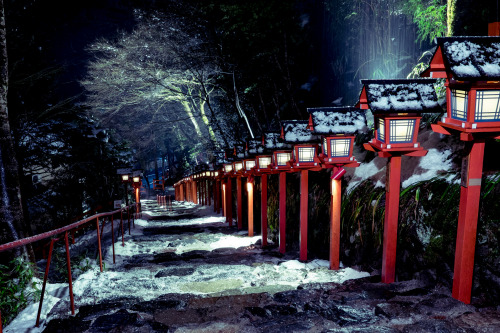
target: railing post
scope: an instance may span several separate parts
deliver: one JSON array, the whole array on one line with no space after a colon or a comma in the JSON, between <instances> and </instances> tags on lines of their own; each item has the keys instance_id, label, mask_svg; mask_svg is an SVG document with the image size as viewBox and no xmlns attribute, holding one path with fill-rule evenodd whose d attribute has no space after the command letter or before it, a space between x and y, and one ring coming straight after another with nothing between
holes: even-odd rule
<instances>
[{"instance_id":1,"label":"railing post","mask_svg":"<svg viewBox=\"0 0 500 333\"><path fill-rule=\"evenodd\" d=\"M51 239L49 250L49 251L44 278L40 299L36 323L36 327L39 327L40 322L40 318L43 302L46 285L47 280L50 267L52 253L53 251L53 246L55 242L58 239Z\"/></svg>"},{"instance_id":2,"label":"railing post","mask_svg":"<svg viewBox=\"0 0 500 333\"><path fill-rule=\"evenodd\" d=\"M70 306L72 315L74 315L75 314L74 299L72 281L71 265L70 258L69 246L68 237L68 232L65 232L65 237L64 235L65 240L66 254L67 263L68 277L69 290L70 302Z\"/></svg>"},{"instance_id":3,"label":"railing post","mask_svg":"<svg viewBox=\"0 0 500 333\"><path fill-rule=\"evenodd\" d=\"M101 241L99 229L99 219L97 216L96 221L97 235L98 245L99 263L100 267L100 271L103 272L102 259Z\"/></svg>"}]
</instances>

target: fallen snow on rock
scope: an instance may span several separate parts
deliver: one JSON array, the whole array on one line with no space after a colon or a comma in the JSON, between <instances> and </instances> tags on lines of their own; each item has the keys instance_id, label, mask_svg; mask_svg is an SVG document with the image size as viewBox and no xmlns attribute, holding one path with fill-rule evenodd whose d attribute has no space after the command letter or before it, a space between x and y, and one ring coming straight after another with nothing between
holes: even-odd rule
<instances>
[{"instance_id":1,"label":"fallen snow on rock","mask_svg":"<svg viewBox=\"0 0 500 333\"><path fill-rule=\"evenodd\" d=\"M405 188L410 185L415 183L431 179L438 176L439 174L452 168L452 160L450 157L453 151L449 150L440 151L434 148L430 148L425 156L421 157L418 165L424 172L419 174L415 174L407 179L402 183L402 187Z\"/></svg>"}]
</instances>

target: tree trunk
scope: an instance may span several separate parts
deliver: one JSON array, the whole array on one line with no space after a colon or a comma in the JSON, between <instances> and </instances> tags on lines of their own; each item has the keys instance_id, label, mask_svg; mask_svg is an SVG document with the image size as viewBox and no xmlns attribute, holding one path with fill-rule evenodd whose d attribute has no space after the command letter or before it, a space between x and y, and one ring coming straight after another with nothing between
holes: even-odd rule
<instances>
[{"instance_id":1,"label":"tree trunk","mask_svg":"<svg viewBox=\"0 0 500 333\"><path fill-rule=\"evenodd\" d=\"M455 9L457 0L447 0L447 36L452 36L454 35L455 25L456 24L455 17Z\"/></svg>"},{"instance_id":2,"label":"tree trunk","mask_svg":"<svg viewBox=\"0 0 500 333\"><path fill-rule=\"evenodd\" d=\"M8 115L7 101L8 83L8 67L6 43L6 30L3 0L0 0L0 243L5 243L25 237L24 221L22 208L18 164L15 155ZM1 255L1 262L4 263L16 256L22 255L27 258L27 252L26 248L19 248L10 255Z\"/></svg>"}]
</instances>

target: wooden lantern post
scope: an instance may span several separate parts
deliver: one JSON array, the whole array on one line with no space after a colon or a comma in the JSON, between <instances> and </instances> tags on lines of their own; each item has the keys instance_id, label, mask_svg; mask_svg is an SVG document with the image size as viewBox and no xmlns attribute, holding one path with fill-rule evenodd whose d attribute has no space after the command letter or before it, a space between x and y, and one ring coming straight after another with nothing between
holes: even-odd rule
<instances>
[{"instance_id":1,"label":"wooden lantern post","mask_svg":"<svg viewBox=\"0 0 500 333\"><path fill-rule=\"evenodd\" d=\"M417 141L421 113L438 113L442 112L437 102L437 96L433 85L436 80L409 79L403 80L361 80L363 86L358 104L361 109L370 109L374 115L375 129L375 137L368 143L364 144L365 149L376 152L378 156L388 158L386 185L386 203L384 225L383 253L382 268L382 282L391 283L395 281L395 272L399 205L401 174L401 156L425 156L427 152Z\"/></svg>"},{"instance_id":2,"label":"wooden lantern post","mask_svg":"<svg viewBox=\"0 0 500 333\"><path fill-rule=\"evenodd\" d=\"M268 246L267 235L268 222L267 217L267 200L268 196L267 189L267 176L272 172L270 167L272 160L272 155L264 155L268 152L276 148L275 142L272 140L265 140L274 134L278 137L278 133L265 133L260 139L251 139L247 141L247 154L254 157L255 164L252 170L252 175L255 177L260 176L261 194L261 229L262 247Z\"/></svg>"},{"instance_id":3,"label":"wooden lantern post","mask_svg":"<svg viewBox=\"0 0 500 333\"><path fill-rule=\"evenodd\" d=\"M268 175L271 171L272 155L260 155L256 157L256 161L255 174L261 177L261 226L262 246L264 247L268 245L267 238L267 232L268 224L267 213L268 189L267 191L268 183Z\"/></svg>"},{"instance_id":4,"label":"wooden lantern post","mask_svg":"<svg viewBox=\"0 0 500 333\"><path fill-rule=\"evenodd\" d=\"M226 222L230 225L228 226L232 226L232 183L231 178L232 174L233 166L232 164L224 164L224 176L226 180L224 190L224 206L225 210Z\"/></svg>"},{"instance_id":5,"label":"wooden lantern post","mask_svg":"<svg viewBox=\"0 0 500 333\"><path fill-rule=\"evenodd\" d=\"M142 185L142 170L134 170L132 176L132 182L135 194L136 208L136 213L139 213L141 210L140 193L140 189Z\"/></svg>"},{"instance_id":6,"label":"wooden lantern post","mask_svg":"<svg viewBox=\"0 0 500 333\"><path fill-rule=\"evenodd\" d=\"M344 167L358 167L359 165L353 155L353 150L355 134L366 130L366 122L365 113L358 108L348 107L323 107L307 109L310 115L309 118L308 128L316 135L320 135L322 140L321 151L318 157L321 163L321 168L329 168L332 170L331 185L330 226L330 249L329 253L330 265L330 269L339 269L340 265L340 254L341 196L342 192L341 185L342 176L346 172Z\"/></svg>"},{"instance_id":7,"label":"wooden lantern post","mask_svg":"<svg viewBox=\"0 0 500 333\"><path fill-rule=\"evenodd\" d=\"M300 253L299 257L301 261L307 261L308 223L308 182L309 170L317 171L321 170L320 161L317 155L319 138L318 136L313 135L308 126L308 121L295 120L293 121L286 121L282 122L282 139L286 142L294 145L292 159L290 163L292 171L300 172L300 234L299 232Z\"/></svg>"},{"instance_id":8,"label":"wooden lantern post","mask_svg":"<svg viewBox=\"0 0 500 333\"><path fill-rule=\"evenodd\" d=\"M273 152L273 158L271 166L274 173L279 173L279 252L283 254L286 252L286 172L292 169L289 163L291 157L292 151L288 150L279 150Z\"/></svg>"},{"instance_id":9,"label":"wooden lantern post","mask_svg":"<svg viewBox=\"0 0 500 333\"><path fill-rule=\"evenodd\" d=\"M421 75L446 79L447 114L437 124L433 124L432 128L435 132L447 135L457 135L465 144L465 156L462 162L461 186L452 296L466 304L470 304L473 276L475 247L485 140L490 139L500 139L500 55L498 51L500 27L500 23L496 22L489 25L489 32L498 37L446 37L437 39L438 46L430 62L429 67ZM467 53L458 52L462 49L475 51Z\"/></svg>"},{"instance_id":10,"label":"wooden lantern post","mask_svg":"<svg viewBox=\"0 0 500 333\"><path fill-rule=\"evenodd\" d=\"M253 170L256 164L256 159L245 159L243 162L243 176L247 177L246 187L247 191L248 222L248 236L253 237L254 233L254 218L253 216L254 212L253 208L254 184L253 185L254 179L254 174Z\"/></svg>"},{"instance_id":11,"label":"wooden lantern post","mask_svg":"<svg viewBox=\"0 0 500 333\"><path fill-rule=\"evenodd\" d=\"M237 229L240 230L242 229L242 220L243 216L242 209L242 178L243 162L241 161L235 161L237 162L233 162L233 174L234 174L236 178L237 210Z\"/></svg>"}]
</instances>

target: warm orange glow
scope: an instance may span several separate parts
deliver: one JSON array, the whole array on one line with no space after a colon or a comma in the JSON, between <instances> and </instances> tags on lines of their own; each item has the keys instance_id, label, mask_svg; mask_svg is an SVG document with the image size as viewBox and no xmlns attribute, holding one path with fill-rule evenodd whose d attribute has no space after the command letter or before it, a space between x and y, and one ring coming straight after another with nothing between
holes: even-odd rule
<instances>
[{"instance_id":1,"label":"warm orange glow","mask_svg":"<svg viewBox=\"0 0 500 333\"><path fill-rule=\"evenodd\" d=\"M253 183L251 182L247 182L247 190L249 193L253 191Z\"/></svg>"}]
</instances>

